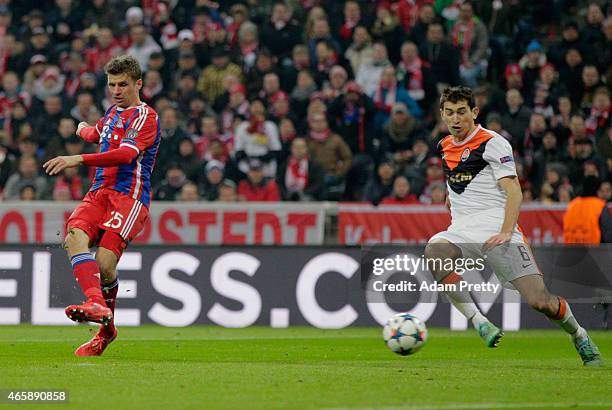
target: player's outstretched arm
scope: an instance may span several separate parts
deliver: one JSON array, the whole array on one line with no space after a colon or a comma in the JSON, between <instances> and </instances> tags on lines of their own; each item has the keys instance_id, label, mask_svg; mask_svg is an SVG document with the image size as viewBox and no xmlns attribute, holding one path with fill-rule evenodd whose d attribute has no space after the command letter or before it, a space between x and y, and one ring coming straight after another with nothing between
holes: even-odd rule
<instances>
[{"instance_id":1,"label":"player's outstretched arm","mask_svg":"<svg viewBox=\"0 0 612 410\"><path fill-rule=\"evenodd\" d=\"M100 134L95 126L91 126L86 122L80 122L77 128L76 135L88 142L93 143L99 143Z\"/></svg>"},{"instance_id":2,"label":"player's outstretched arm","mask_svg":"<svg viewBox=\"0 0 612 410\"><path fill-rule=\"evenodd\" d=\"M59 156L52 159L43 164L43 168L48 175L55 175L63 171L64 169L69 168L76 167L83 163L83 155L73 155L71 156Z\"/></svg>"},{"instance_id":3,"label":"player's outstretched arm","mask_svg":"<svg viewBox=\"0 0 612 410\"><path fill-rule=\"evenodd\" d=\"M516 225L518 221L519 212L522 201L522 192L517 176L509 176L498 179L498 182L501 188L507 195L505 209L504 221L503 222L500 233L493 236L486 241L483 246L483 250L491 249L498 245L505 243L510 242Z\"/></svg>"}]
</instances>

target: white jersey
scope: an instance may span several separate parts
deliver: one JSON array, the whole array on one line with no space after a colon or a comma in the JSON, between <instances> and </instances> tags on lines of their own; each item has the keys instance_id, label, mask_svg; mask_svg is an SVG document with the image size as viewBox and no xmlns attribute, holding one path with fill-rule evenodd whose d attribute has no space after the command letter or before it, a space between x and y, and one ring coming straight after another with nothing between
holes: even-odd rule
<instances>
[{"instance_id":1,"label":"white jersey","mask_svg":"<svg viewBox=\"0 0 612 410\"><path fill-rule=\"evenodd\" d=\"M439 144L443 160L443 167L445 174L453 224L467 222L476 229L483 220L499 220L500 226L503 220L506 201L506 194L498 184L498 180L503 177L517 175L511 146L507 140L495 132L485 129L478 125L474 131L460 143L456 142L451 135L442 139Z\"/></svg>"}]
</instances>

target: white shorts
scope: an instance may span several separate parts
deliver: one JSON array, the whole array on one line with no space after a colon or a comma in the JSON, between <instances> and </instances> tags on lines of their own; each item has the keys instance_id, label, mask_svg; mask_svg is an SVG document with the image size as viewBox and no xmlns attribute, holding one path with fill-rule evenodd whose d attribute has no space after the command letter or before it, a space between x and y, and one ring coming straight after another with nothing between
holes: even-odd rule
<instances>
[{"instance_id":1,"label":"white shorts","mask_svg":"<svg viewBox=\"0 0 612 410\"><path fill-rule=\"evenodd\" d=\"M504 287L514 288L509 282L520 277L536 274L541 274L531 250L523 234L516 227L510 242L496 247L483 253L482 247L485 241L499 232L499 224L488 224L485 220L471 223L471 228L461 224L451 224L447 230L436 234L430 238L429 243L438 239L444 239L458 246L463 251L463 258L483 258L485 263L494 273ZM474 223L478 224L477 229L474 229Z\"/></svg>"}]
</instances>

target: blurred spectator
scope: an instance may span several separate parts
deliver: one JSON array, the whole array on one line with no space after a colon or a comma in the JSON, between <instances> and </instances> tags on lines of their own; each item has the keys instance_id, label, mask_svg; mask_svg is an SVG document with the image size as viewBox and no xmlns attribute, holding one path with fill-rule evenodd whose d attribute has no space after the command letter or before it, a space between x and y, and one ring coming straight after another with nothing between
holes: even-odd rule
<instances>
[{"instance_id":1,"label":"blurred spectator","mask_svg":"<svg viewBox=\"0 0 612 410\"><path fill-rule=\"evenodd\" d=\"M294 138L291 144L291 154L284 163L280 166L278 174L278 184L283 199L291 201L306 201L321 200L325 198L324 191L325 187L324 180L324 172L318 164L309 158L306 140L303 138Z\"/></svg>"},{"instance_id":2,"label":"blurred spectator","mask_svg":"<svg viewBox=\"0 0 612 410\"><path fill-rule=\"evenodd\" d=\"M399 86L407 90L410 97L419 104L420 108L426 113L431 111L434 104L437 93L431 72L429 64L423 61L419 56L416 44L410 41L403 43L401 47L400 58L397 68L397 77Z\"/></svg>"},{"instance_id":3,"label":"blurred spectator","mask_svg":"<svg viewBox=\"0 0 612 410\"><path fill-rule=\"evenodd\" d=\"M206 163L205 170L205 174L199 184L200 186L200 194L206 201L214 201L218 199L219 195L219 189L220 185L224 179L225 164L217 160L212 159Z\"/></svg>"},{"instance_id":4,"label":"blurred spectator","mask_svg":"<svg viewBox=\"0 0 612 410\"><path fill-rule=\"evenodd\" d=\"M263 25L261 32L261 39L262 45L270 50L278 58L282 65L289 64L284 60L289 60L294 46L300 42L301 34L301 30L297 23L292 18L292 10L285 4L281 2L276 2L273 7L270 20Z\"/></svg>"},{"instance_id":5,"label":"blurred spectator","mask_svg":"<svg viewBox=\"0 0 612 410\"><path fill-rule=\"evenodd\" d=\"M281 82L281 87L286 91L291 91L296 85L299 73L310 69L310 55L307 47L301 44L299 44L293 47L291 64L282 68L280 76Z\"/></svg>"},{"instance_id":6,"label":"blurred spectator","mask_svg":"<svg viewBox=\"0 0 612 410\"><path fill-rule=\"evenodd\" d=\"M395 165L391 160L381 162L378 166L377 172L373 175L365 186L363 199L370 202L375 205L378 205L382 199L391 195L394 183L394 180L396 173Z\"/></svg>"},{"instance_id":7,"label":"blurred spectator","mask_svg":"<svg viewBox=\"0 0 612 410\"><path fill-rule=\"evenodd\" d=\"M506 98L507 110L502 116L502 127L509 132L512 137L513 148L517 149L520 155L523 155L523 136L529 124L532 111L524 103L523 97L519 91L515 89L511 89L506 92Z\"/></svg>"},{"instance_id":8,"label":"blurred spectator","mask_svg":"<svg viewBox=\"0 0 612 410\"><path fill-rule=\"evenodd\" d=\"M603 179L607 177L607 173L605 171L607 167L604 160L594 152L593 140L589 137L585 138L577 139L574 141L575 149L575 157L568 163L569 171L569 178L571 183L575 186L580 186L584 178L584 174L585 166L588 164L594 165L599 178Z\"/></svg>"},{"instance_id":9,"label":"blurred spectator","mask_svg":"<svg viewBox=\"0 0 612 410\"><path fill-rule=\"evenodd\" d=\"M356 73L355 81L359 84L366 95L372 97L375 93L382 74L385 67L392 66L388 59L386 46L381 42L375 42L372 47L372 59L370 62L366 61L361 64L358 71Z\"/></svg>"},{"instance_id":10,"label":"blurred spectator","mask_svg":"<svg viewBox=\"0 0 612 410\"><path fill-rule=\"evenodd\" d=\"M197 181L202 164L197 155L194 142L192 138L187 136L179 140L177 152L171 160L180 164L185 173L186 177L192 181Z\"/></svg>"},{"instance_id":11,"label":"blurred spectator","mask_svg":"<svg viewBox=\"0 0 612 410\"><path fill-rule=\"evenodd\" d=\"M52 187L52 198L45 198L48 199L52 199L55 201L73 201L80 200L83 198L89 187L89 181L85 178L81 177L78 172L78 168L65 168L62 172L55 180Z\"/></svg>"},{"instance_id":12,"label":"blurred spectator","mask_svg":"<svg viewBox=\"0 0 612 410\"><path fill-rule=\"evenodd\" d=\"M220 184L218 191L219 191L218 202L236 202L238 199L236 188L236 184L232 180L226 179Z\"/></svg>"},{"instance_id":13,"label":"blurred spectator","mask_svg":"<svg viewBox=\"0 0 612 410\"><path fill-rule=\"evenodd\" d=\"M2 91L0 94L0 127L4 126L4 122L10 117L16 103L20 101L27 110L30 106L31 98L27 92L23 91L18 77L16 73L9 71L2 76Z\"/></svg>"},{"instance_id":14,"label":"blurred spectator","mask_svg":"<svg viewBox=\"0 0 612 410\"><path fill-rule=\"evenodd\" d=\"M483 64L486 60L486 55L488 43L488 33L486 27L477 17L473 15L473 5L469 2L464 2L459 9L459 17L453 26L450 35L451 43L460 50L461 61L460 68L460 75L464 83L470 87L476 87L478 78L481 74Z\"/></svg>"},{"instance_id":15,"label":"blurred spectator","mask_svg":"<svg viewBox=\"0 0 612 410\"><path fill-rule=\"evenodd\" d=\"M34 156L24 155L19 159L17 172L10 176L6 183L4 191L4 198L8 200L14 200L19 199L22 189L27 186L33 186L36 199L40 199L46 190L48 185L48 183L45 177L39 174L38 162Z\"/></svg>"},{"instance_id":16,"label":"blurred spectator","mask_svg":"<svg viewBox=\"0 0 612 410\"><path fill-rule=\"evenodd\" d=\"M157 188L154 197L156 200L167 201L175 201L182 188L188 181L184 172L180 165L176 163L171 163L166 167L165 176Z\"/></svg>"},{"instance_id":17,"label":"blurred spectator","mask_svg":"<svg viewBox=\"0 0 612 410\"><path fill-rule=\"evenodd\" d=\"M528 45L526 49L526 54L520 59L519 64L523 72L523 85L525 90L533 90L540 75L540 69L548 62L541 43L536 40L532 40Z\"/></svg>"},{"instance_id":18,"label":"blurred spectator","mask_svg":"<svg viewBox=\"0 0 612 410\"><path fill-rule=\"evenodd\" d=\"M382 200L380 203L382 205L402 205L419 204L417 197L411 191L411 186L409 181L406 177L402 175L398 175L393 182L393 187L391 195L384 198Z\"/></svg>"},{"instance_id":19,"label":"blurred spectator","mask_svg":"<svg viewBox=\"0 0 612 410\"><path fill-rule=\"evenodd\" d=\"M605 182L602 182L598 191L597 192L597 196L602 199L604 199L608 204L612 199L612 183L608 181L603 181Z\"/></svg>"},{"instance_id":20,"label":"blurred spectator","mask_svg":"<svg viewBox=\"0 0 612 410\"><path fill-rule=\"evenodd\" d=\"M445 193L444 174L442 167L442 160L438 157L430 157L425 164L427 165L426 172L426 183L423 191L419 199L424 203L439 203L439 198L435 196L440 194L434 191L442 184L443 195ZM444 203L444 198L441 202Z\"/></svg>"},{"instance_id":21,"label":"blurred spectator","mask_svg":"<svg viewBox=\"0 0 612 410\"><path fill-rule=\"evenodd\" d=\"M391 12L390 8L383 3L378 5L376 12L376 18L371 29L372 35L375 40L384 42L386 47L389 52L389 58L393 63L397 63L400 58L399 54L401 43L404 37L404 30L402 26L398 15Z\"/></svg>"},{"instance_id":22,"label":"blurred spectator","mask_svg":"<svg viewBox=\"0 0 612 410\"><path fill-rule=\"evenodd\" d=\"M263 166L263 172L266 177L272 177L276 175L277 159L281 149L281 145L277 126L273 122L266 120L266 110L262 100L254 100L250 106L250 113L249 120L243 122L236 127L235 144L235 155L238 162L238 168L245 173L250 169L248 159L255 158L259 159Z\"/></svg>"},{"instance_id":23,"label":"blurred spectator","mask_svg":"<svg viewBox=\"0 0 612 410\"><path fill-rule=\"evenodd\" d=\"M533 162L533 171L534 179L537 185L541 184L544 177L546 168L550 163L561 162L565 161L566 157L562 150L558 147L558 140L556 134L552 131L549 130L544 133L542 140L542 144L540 148L535 151Z\"/></svg>"},{"instance_id":24,"label":"blurred spectator","mask_svg":"<svg viewBox=\"0 0 612 410\"><path fill-rule=\"evenodd\" d=\"M246 201L262 201L271 202L280 201L281 199L278 187L274 179L266 178L263 171L265 164L256 158L251 158L248 162L247 178L241 181L239 184L237 192L240 199Z\"/></svg>"},{"instance_id":25,"label":"blurred spectator","mask_svg":"<svg viewBox=\"0 0 612 410\"><path fill-rule=\"evenodd\" d=\"M610 91L604 85L595 90L593 97L593 102L588 116L585 121L585 125L587 134L595 136L597 142L603 137L605 131L609 128L612 123L612 108L610 95Z\"/></svg>"},{"instance_id":26,"label":"blurred spectator","mask_svg":"<svg viewBox=\"0 0 612 410\"><path fill-rule=\"evenodd\" d=\"M418 9L418 18L411 31L409 31L409 36L411 41L418 45L425 43L427 37L427 33L429 25L433 23L436 19L436 14L432 3L427 2L421 4ZM407 2L397 2L400 4L409 3Z\"/></svg>"},{"instance_id":27,"label":"blurred spectator","mask_svg":"<svg viewBox=\"0 0 612 410\"><path fill-rule=\"evenodd\" d=\"M338 132L349 146L353 155L362 154L372 154L373 150L373 118L375 114L375 107L372 99L365 94L357 83L353 82L349 82L346 87L346 92L335 99L331 104L329 108L329 114L332 121L332 128Z\"/></svg>"},{"instance_id":28,"label":"blurred spectator","mask_svg":"<svg viewBox=\"0 0 612 410\"><path fill-rule=\"evenodd\" d=\"M346 49L350 43L356 26L363 25L367 26L366 22L362 20L360 4L354 0L347 0L344 5L343 14L343 20L340 24L336 32L337 39L339 38L342 49Z\"/></svg>"},{"instance_id":29,"label":"blurred spectator","mask_svg":"<svg viewBox=\"0 0 612 410\"><path fill-rule=\"evenodd\" d=\"M218 46L211 51L212 63L203 69L199 79L197 89L206 96L209 102L213 102L223 91L223 81L224 77L231 74L240 79L242 78L242 71L239 66L229 60L229 50L224 46Z\"/></svg>"},{"instance_id":30,"label":"blurred spectator","mask_svg":"<svg viewBox=\"0 0 612 410\"><path fill-rule=\"evenodd\" d=\"M188 182L183 185L177 198L178 201L183 202L195 202L200 200L197 187L193 182Z\"/></svg>"},{"instance_id":31,"label":"blurred spectator","mask_svg":"<svg viewBox=\"0 0 612 410\"><path fill-rule=\"evenodd\" d=\"M309 115L308 122L309 126L308 137L308 151L314 159L322 168L325 173L325 183L328 200L336 200L340 199L344 191L345 183L345 177L348 172L351 165L352 155L349 147L341 137L331 131L328 126L325 114L321 113L314 113Z\"/></svg>"},{"instance_id":32,"label":"blurred spectator","mask_svg":"<svg viewBox=\"0 0 612 410\"><path fill-rule=\"evenodd\" d=\"M40 146L44 147L51 137L57 128L62 117L62 101L60 96L56 95L49 95L44 102L44 110L41 115L37 116L32 125L33 131L33 138L38 142Z\"/></svg>"},{"instance_id":33,"label":"blurred spectator","mask_svg":"<svg viewBox=\"0 0 612 410\"><path fill-rule=\"evenodd\" d=\"M50 159L59 155L62 155L61 152L65 152L64 147L66 141L72 137L79 138L75 134L77 127L75 121L69 117L63 117L60 121L55 134L48 140L45 151L45 158Z\"/></svg>"},{"instance_id":34,"label":"blurred spectator","mask_svg":"<svg viewBox=\"0 0 612 410\"><path fill-rule=\"evenodd\" d=\"M313 68L325 62L321 61L317 55L317 45L322 42L326 42L329 47L329 51L334 54L338 54L341 52L341 48L332 35L329 23L326 18L319 18L313 21L313 31L308 41L308 48L310 61Z\"/></svg>"},{"instance_id":35,"label":"blurred spectator","mask_svg":"<svg viewBox=\"0 0 612 410\"><path fill-rule=\"evenodd\" d=\"M393 106L398 103L404 104L408 109L410 113L413 117L420 118L422 114L422 110L418 105L408 94L405 88L397 86L396 72L394 66L384 67L382 75L375 93L373 99L377 112L374 119L374 125L375 129L379 129L388 121Z\"/></svg>"},{"instance_id":36,"label":"blurred spectator","mask_svg":"<svg viewBox=\"0 0 612 410\"><path fill-rule=\"evenodd\" d=\"M431 23L427 29L426 41L420 45L419 54L431 66L432 76L434 82L440 90L448 86L454 86L459 85L460 81L459 71L460 57L457 48L445 40L443 26L438 23Z\"/></svg>"},{"instance_id":37,"label":"blurred spectator","mask_svg":"<svg viewBox=\"0 0 612 410\"><path fill-rule=\"evenodd\" d=\"M169 107L160 112L160 120L161 138L160 147L162 147L159 152L154 173L155 175L162 176L166 174L166 169L165 167L174 155L178 154L178 146L180 141L189 136L183 128L179 124L177 111L173 107Z\"/></svg>"},{"instance_id":38,"label":"blurred spectator","mask_svg":"<svg viewBox=\"0 0 612 410\"><path fill-rule=\"evenodd\" d=\"M561 39L550 47L548 51L548 60L557 67L561 67L564 63L568 50L573 49L577 50L580 55L584 55L584 51L586 51L587 47L580 36L578 29L578 25L576 21L570 21L572 20L566 22L563 26Z\"/></svg>"},{"instance_id":39,"label":"blurred spectator","mask_svg":"<svg viewBox=\"0 0 612 410\"><path fill-rule=\"evenodd\" d=\"M559 77L560 81L568 90L573 103L580 107L581 99L583 93L582 89L582 71L584 66L582 54L580 52L578 48L569 48L566 53L564 62L559 67Z\"/></svg>"},{"instance_id":40,"label":"blurred spectator","mask_svg":"<svg viewBox=\"0 0 612 410\"><path fill-rule=\"evenodd\" d=\"M485 125L486 123L486 128L497 133L502 136L512 144L512 136L503 128L501 116L497 112L493 112L486 116Z\"/></svg>"},{"instance_id":41,"label":"blurred spectator","mask_svg":"<svg viewBox=\"0 0 612 410\"><path fill-rule=\"evenodd\" d=\"M355 73L359 72L361 65L366 62L370 63L372 60L372 55L373 51L370 33L368 31L364 26L359 26L355 28L353 35L352 42L345 52L345 56L350 63L353 72Z\"/></svg>"},{"instance_id":42,"label":"blurred spectator","mask_svg":"<svg viewBox=\"0 0 612 410\"><path fill-rule=\"evenodd\" d=\"M83 91L77 94L76 99L76 103L74 107L70 110L70 114L78 123L83 121L87 122L89 117L92 113L97 112L93 96L91 93Z\"/></svg>"},{"instance_id":43,"label":"blurred spectator","mask_svg":"<svg viewBox=\"0 0 612 410\"><path fill-rule=\"evenodd\" d=\"M240 27L238 31L238 42L236 52L236 61L239 61L243 70L247 70L254 66L259 46L259 33L256 25L249 21L245 21Z\"/></svg>"},{"instance_id":44,"label":"blurred spectator","mask_svg":"<svg viewBox=\"0 0 612 410\"><path fill-rule=\"evenodd\" d=\"M154 52L161 52L162 50L160 46L148 32L147 28L143 25L139 24L131 27L129 32L131 41L131 46L127 49L127 53L133 56L139 63L143 71L145 71L150 57Z\"/></svg>"},{"instance_id":45,"label":"blurred spectator","mask_svg":"<svg viewBox=\"0 0 612 410\"><path fill-rule=\"evenodd\" d=\"M19 189L19 195L17 199L21 201L33 201L39 198L39 194L37 193L35 185L27 184L26 185L22 185Z\"/></svg>"},{"instance_id":46,"label":"blurred spectator","mask_svg":"<svg viewBox=\"0 0 612 410\"><path fill-rule=\"evenodd\" d=\"M413 154L411 149L416 138L423 133L414 117L408 111L407 107L402 103L395 103L391 111L391 115L389 120L382 128L380 138L380 153L377 157L392 157L397 164L402 164L407 163L412 160Z\"/></svg>"}]
</instances>

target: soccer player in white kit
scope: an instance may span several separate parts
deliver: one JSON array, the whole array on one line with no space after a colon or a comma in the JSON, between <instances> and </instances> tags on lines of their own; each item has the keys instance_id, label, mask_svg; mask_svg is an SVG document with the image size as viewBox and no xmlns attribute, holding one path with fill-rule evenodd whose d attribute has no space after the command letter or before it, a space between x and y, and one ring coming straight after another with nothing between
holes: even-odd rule
<instances>
[{"instance_id":1,"label":"soccer player in white kit","mask_svg":"<svg viewBox=\"0 0 612 410\"><path fill-rule=\"evenodd\" d=\"M451 211L452 221L448 229L433 236L425 248L425 258L433 260L440 258L483 257L503 285L511 285L519 291L523 299L533 308L542 313L568 333L584 364L590 366L602 365L601 353L585 331L578 323L565 299L549 293L529 247L517 223L522 197L522 192L516 172L511 145L502 136L475 123L479 110L475 105L472 90L466 87L450 87L444 90L440 102L441 117L448 127L450 134L441 140L438 146L442 155L448 192L447 203ZM464 289L445 292L451 303L472 322L477 331L488 347L496 347L503 333L480 312L469 292ZM432 273L437 281L446 284L458 283L463 278L452 270L445 270L442 264L431 263Z\"/></svg>"}]
</instances>

